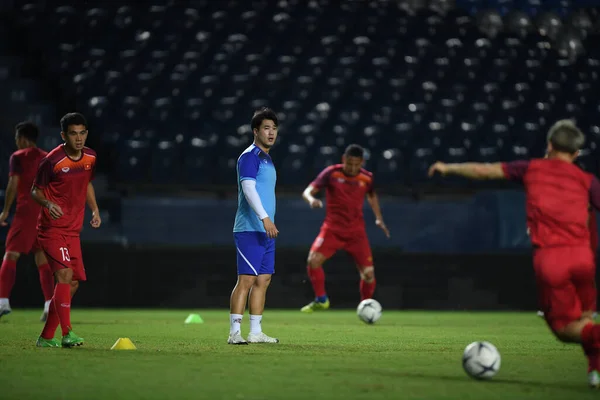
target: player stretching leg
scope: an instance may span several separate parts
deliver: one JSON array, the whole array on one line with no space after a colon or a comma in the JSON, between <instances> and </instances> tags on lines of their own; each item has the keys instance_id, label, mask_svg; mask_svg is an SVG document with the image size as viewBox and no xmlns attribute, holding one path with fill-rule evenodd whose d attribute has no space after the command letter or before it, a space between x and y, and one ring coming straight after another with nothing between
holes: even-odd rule
<instances>
[{"instance_id":1,"label":"player stretching leg","mask_svg":"<svg viewBox=\"0 0 600 400\"><path fill-rule=\"evenodd\" d=\"M592 175L583 171L573 163L585 141L583 133L570 121L562 120L553 125L548 134L548 158L490 164L476 163L447 164L438 162L430 167L428 174L457 175L472 179L509 179L522 182L525 187L527 222L534 251L533 263L540 307L548 326L560 341L581 344L588 361L588 380L590 387L600 387L600 325L594 324L592 314L596 309L595 263L590 244L589 213L590 203L597 211L600 207L600 181Z\"/></svg>"},{"instance_id":2,"label":"player stretching leg","mask_svg":"<svg viewBox=\"0 0 600 400\"><path fill-rule=\"evenodd\" d=\"M72 331L70 317L71 299L79 285L79 281L86 281L86 275L81 252L80 238L86 202L92 211L91 227L98 228L101 222L92 181L94 177L96 162L96 153L85 146L88 133L87 123L83 115L76 113L68 113L61 120L61 136L64 142L53 150L41 161L31 193L34 200L43 206L40 215L38 227L38 243L47 256L57 282L55 286L47 320L36 345L40 347L70 347L83 345L84 340ZM62 326L62 340L60 344L54 337L58 325Z\"/></svg>"},{"instance_id":3,"label":"player stretching leg","mask_svg":"<svg viewBox=\"0 0 600 400\"><path fill-rule=\"evenodd\" d=\"M363 208L365 195L375 215L375 222L385 233L389 239L390 234L383 220L378 198L374 190L372 173L362 168L364 160L364 149L355 143L346 148L341 164L330 166L323 170L317 177L303 192L303 199L313 208L323 208L322 202L314 197L321 189L326 188L326 216L320 231L309 252L307 270L315 295L315 300L301 308L302 312L310 313L317 310L327 310L330 304L325 288L325 275L322 267L326 260L333 256L338 250L343 249L351 255L360 273L360 292L361 300L373 297L376 284L372 254L365 227Z\"/></svg>"},{"instance_id":4,"label":"player stretching leg","mask_svg":"<svg viewBox=\"0 0 600 400\"><path fill-rule=\"evenodd\" d=\"M38 268L41 286L45 300L44 311L40 319L43 323L46 320L50 302L54 289L54 277L44 254L37 246L37 232L36 225L41 206L31 199L30 191L40 161L47 153L36 146L39 130L35 124L28 122L21 122L15 126L15 139L18 150L11 155L9 165L9 178L5 197L4 208L0 215L0 226L6 226L12 204L16 197L17 201L16 211L6 239L5 252L0 272L0 317L11 312L9 298L16 279L16 265L21 254L34 253L35 262Z\"/></svg>"},{"instance_id":5,"label":"player stretching leg","mask_svg":"<svg viewBox=\"0 0 600 400\"><path fill-rule=\"evenodd\" d=\"M277 138L278 120L276 114L268 108L264 108L254 113L251 122L251 126L254 136L254 143L240 155L237 164L238 196L238 206L233 230L237 256L237 282L232 292L230 302L230 330L228 343L243 345L250 343L279 343L278 339L267 336L262 330L261 323L267 290L274 272L275 256L275 239L279 234L274 222L276 203L275 191L276 181L276 171L269 153ZM250 332L246 342L241 335L241 322L248 301L249 305L250 323Z\"/></svg>"}]
</instances>

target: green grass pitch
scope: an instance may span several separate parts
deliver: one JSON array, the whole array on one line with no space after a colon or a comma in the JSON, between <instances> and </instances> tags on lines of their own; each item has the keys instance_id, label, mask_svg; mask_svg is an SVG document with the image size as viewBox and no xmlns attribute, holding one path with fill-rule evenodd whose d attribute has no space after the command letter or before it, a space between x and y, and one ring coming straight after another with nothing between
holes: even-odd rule
<instances>
[{"instance_id":1,"label":"green grass pitch","mask_svg":"<svg viewBox=\"0 0 600 400\"><path fill-rule=\"evenodd\" d=\"M230 346L226 344L229 323L228 310L96 310L74 309L72 319L75 332L86 339L84 347L71 349L41 349L34 346L42 326L38 319L41 311L15 309L12 314L0 319L0 399L169 399L405 399L576 399L596 398L600 395L587 387L586 366L581 349L574 345L564 345L555 340L544 323L535 313L465 313L384 311L382 319L376 325L366 325L351 311L329 311L307 315L296 311L266 311L263 321L263 331L281 340L275 345ZM461 368L462 351L467 344L477 340L487 340L497 345L502 357L501 370L493 380L481 382L469 378ZM134 351L109 350L119 337L129 337L138 348ZM184 321L190 312L199 313L204 320L203 324L185 325ZM242 324L243 336L247 335L249 323L247 313Z\"/></svg>"}]
</instances>

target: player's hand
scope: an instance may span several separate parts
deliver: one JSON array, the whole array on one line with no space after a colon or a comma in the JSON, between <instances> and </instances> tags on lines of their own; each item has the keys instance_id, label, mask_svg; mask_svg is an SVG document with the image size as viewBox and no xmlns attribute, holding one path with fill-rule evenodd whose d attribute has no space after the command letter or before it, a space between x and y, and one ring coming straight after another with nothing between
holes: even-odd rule
<instances>
[{"instance_id":1,"label":"player's hand","mask_svg":"<svg viewBox=\"0 0 600 400\"><path fill-rule=\"evenodd\" d=\"M430 166L430 167L428 171L428 176L431 177L437 172L441 174L443 176L447 174L448 170L448 168L446 164L442 162L437 162Z\"/></svg>"},{"instance_id":2,"label":"player's hand","mask_svg":"<svg viewBox=\"0 0 600 400\"><path fill-rule=\"evenodd\" d=\"M322 208L323 206L322 200L314 198L310 201L310 206L312 209L317 208Z\"/></svg>"},{"instance_id":3,"label":"player's hand","mask_svg":"<svg viewBox=\"0 0 600 400\"><path fill-rule=\"evenodd\" d=\"M46 207L48 208L50 215L53 219L57 219L63 216L63 212L60 206L49 201L48 200Z\"/></svg>"},{"instance_id":4,"label":"player's hand","mask_svg":"<svg viewBox=\"0 0 600 400\"><path fill-rule=\"evenodd\" d=\"M7 220L9 216L9 212L1 212L0 215L0 226L6 226L9 224L5 221Z\"/></svg>"},{"instance_id":5,"label":"player's hand","mask_svg":"<svg viewBox=\"0 0 600 400\"><path fill-rule=\"evenodd\" d=\"M387 238L390 238L390 233L387 227L383 221L378 219L375 222L376 226L383 230Z\"/></svg>"},{"instance_id":6,"label":"player's hand","mask_svg":"<svg viewBox=\"0 0 600 400\"><path fill-rule=\"evenodd\" d=\"M90 222L91 226L94 228L99 228L102 222L99 211L92 213L92 219Z\"/></svg>"},{"instance_id":7,"label":"player's hand","mask_svg":"<svg viewBox=\"0 0 600 400\"><path fill-rule=\"evenodd\" d=\"M276 227L274 223L271 221L269 217L267 217L262 220L268 238L275 238L277 237L279 232Z\"/></svg>"}]
</instances>

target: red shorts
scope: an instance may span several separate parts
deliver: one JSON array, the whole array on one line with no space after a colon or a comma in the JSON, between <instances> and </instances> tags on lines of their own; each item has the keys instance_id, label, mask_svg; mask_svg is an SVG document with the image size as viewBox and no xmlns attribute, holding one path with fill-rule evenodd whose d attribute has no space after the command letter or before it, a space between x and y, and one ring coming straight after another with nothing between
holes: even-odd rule
<instances>
[{"instance_id":1,"label":"red shorts","mask_svg":"<svg viewBox=\"0 0 600 400\"><path fill-rule=\"evenodd\" d=\"M14 252L24 254L34 253L39 250L37 243L37 231L36 224L21 221L14 218L6 238L5 249L8 252Z\"/></svg>"},{"instance_id":2,"label":"red shorts","mask_svg":"<svg viewBox=\"0 0 600 400\"><path fill-rule=\"evenodd\" d=\"M50 235L38 235L38 244L45 253L48 259L49 264L53 272L66 268L73 269L73 281L86 281L86 274L83 262L80 242L80 238L76 236Z\"/></svg>"},{"instance_id":3,"label":"red shorts","mask_svg":"<svg viewBox=\"0 0 600 400\"><path fill-rule=\"evenodd\" d=\"M365 229L349 232L339 232L333 231L326 226L322 226L319 234L311 246L311 252L317 252L322 254L327 259L334 255L339 250L344 250L350 254L358 267L364 267L373 266L373 262L372 253Z\"/></svg>"},{"instance_id":4,"label":"red shorts","mask_svg":"<svg viewBox=\"0 0 600 400\"><path fill-rule=\"evenodd\" d=\"M583 311L595 311L597 298L595 279L595 268L594 257L590 248L584 247L568 247L541 249L534 250L534 268L536 277L540 307L544 314L548 325L554 330L563 328L568 324L580 318Z\"/></svg>"}]
</instances>

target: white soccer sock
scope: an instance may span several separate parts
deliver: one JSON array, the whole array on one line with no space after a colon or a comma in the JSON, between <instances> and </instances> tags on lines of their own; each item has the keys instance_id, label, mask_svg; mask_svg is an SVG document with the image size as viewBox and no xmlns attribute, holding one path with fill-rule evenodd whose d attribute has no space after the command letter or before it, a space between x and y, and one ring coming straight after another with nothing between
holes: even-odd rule
<instances>
[{"instance_id":1,"label":"white soccer sock","mask_svg":"<svg viewBox=\"0 0 600 400\"><path fill-rule=\"evenodd\" d=\"M262 318L262 315L250 315L250 333L253 334L258 334L262 332L261 322Z\"/></svg>"},{"instance_id":2,"label":"white soccer sock","mask_svg":"<svg viewBox=\"0 0 600 400\"><path fill-rule=\"evenodd\" d=\"M239 314L230 314L230 334L232 334L236 332L241 332L241 324L243 315Z\"/></svg>"},{"instance_id":3,"label":"white soccer sock","mask_svg":"<svg viewBox=\"0 0 600 400\"><path fill-rule=\"evenodd\" d=\"M7 298L0 298L0 306L9 306L9 299Z\"/></svg>"},{"instance_id":4,"label":"white soccer sock","mask_svg":"<svg viewBox=\"0 0 600 400\"><path fill-rule=\"evenodd\" d=\"M44 312L49 312L49 310L50 302L53 300L49 300L45 302L44 307Z\"/></svg>"}]
</instances>

